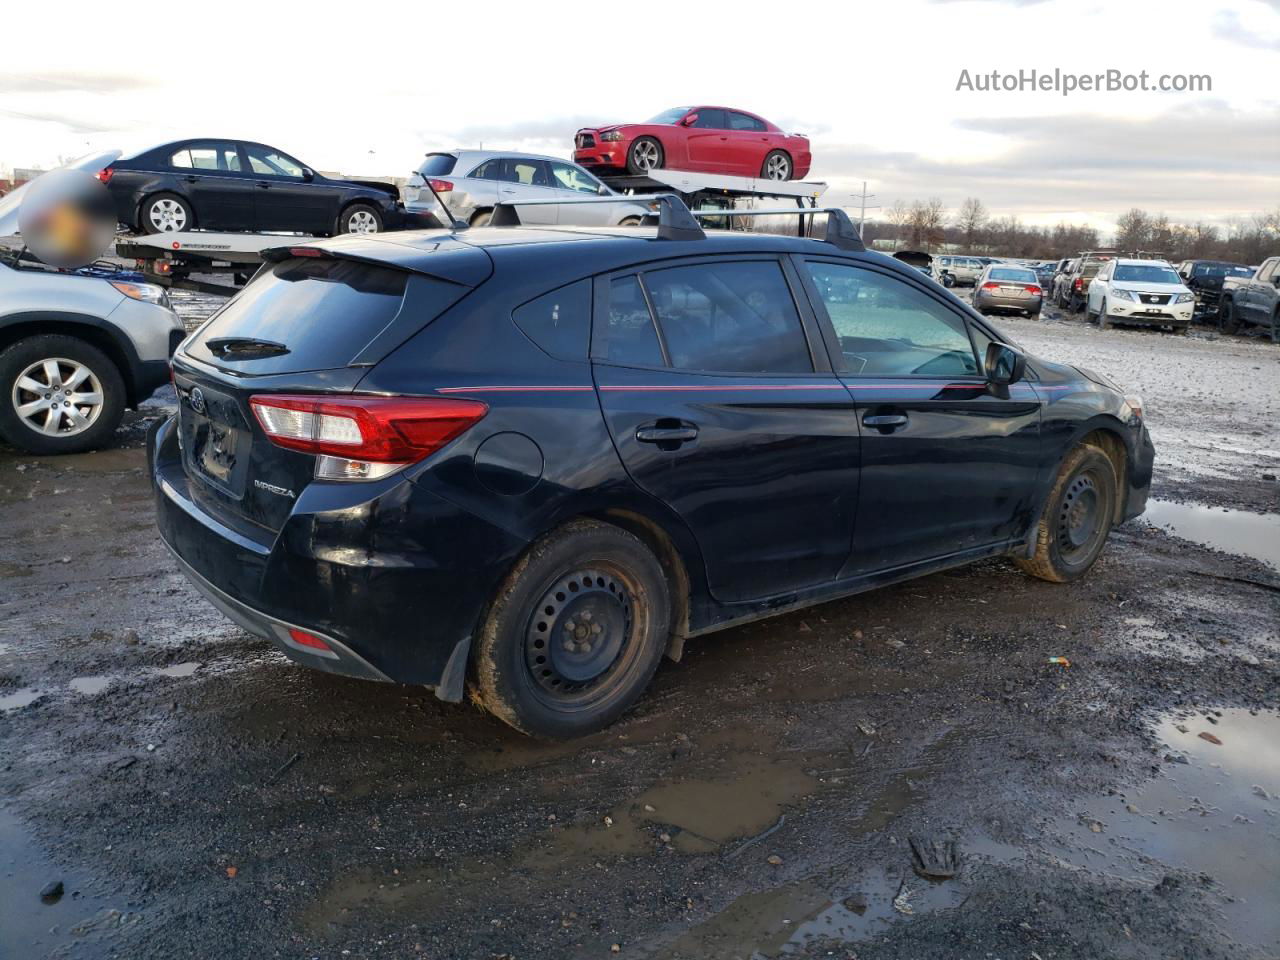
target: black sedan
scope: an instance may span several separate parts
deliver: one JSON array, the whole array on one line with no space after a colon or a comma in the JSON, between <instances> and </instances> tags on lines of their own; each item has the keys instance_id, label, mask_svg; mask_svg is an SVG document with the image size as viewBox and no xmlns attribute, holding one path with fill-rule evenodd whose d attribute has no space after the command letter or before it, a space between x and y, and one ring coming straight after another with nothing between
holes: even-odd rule
<instances>
[{"instance_id":1,"label":"black sedan","mask_svg":"<svg viewBox=\"0 0 1280 960\"><path fill-rule=\"evenodd\" d=\"M98 174L114 198L120 223L149 234L197 229L236 231L279 231L321 235L376 232L405 226L406 217L397 186L387 183L328 179L284 152L267 145L246 141L204 139L175 141L117 160Z\"/></svg>"}]
</instances>

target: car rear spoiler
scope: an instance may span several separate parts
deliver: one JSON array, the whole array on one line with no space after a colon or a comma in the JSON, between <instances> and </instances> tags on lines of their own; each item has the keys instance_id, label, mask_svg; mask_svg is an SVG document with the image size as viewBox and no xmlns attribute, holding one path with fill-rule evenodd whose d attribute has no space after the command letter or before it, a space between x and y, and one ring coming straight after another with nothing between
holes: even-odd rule
<instances>
[{"instance_id":1,"label":"car rear spoiler","mask_svg":"<svg viewBox=\"0 0 1280 960\"><path fill-rule=\"evenodd\" d=\"M706 239L706 235L697 218L718 217L794 216L827 215L826 230L822 240L844 250L860 253L866 249L856 228L845 211L838 207L814 207L758 209L702 209L692 212L676 194L659 194L641 197L628 196L509 201L499 201L493 209L490 225L498 227L521 226L518 207L551 204L634 203L643 202L657 208L656 213L645 216L643 224L657 226L657 239L683 241Z\"/></svg>"}]
</instances>

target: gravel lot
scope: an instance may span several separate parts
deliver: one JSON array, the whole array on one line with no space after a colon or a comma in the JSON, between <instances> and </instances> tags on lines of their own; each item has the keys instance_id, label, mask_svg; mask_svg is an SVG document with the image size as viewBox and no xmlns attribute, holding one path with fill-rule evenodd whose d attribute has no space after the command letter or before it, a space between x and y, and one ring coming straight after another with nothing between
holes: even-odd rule
<instances>
[{"instance_id":1,"label":"gravel lot","mask_svg":"<svg viewBox=\"0 0 1280 960\"><path fill-rule=\"evenodd\" d=\"M1280 954L1280 571L1266 562L1280 542L1280 348L1260 337L1170 336L1143 330L1099 330L1053 312L1043 321L999 322L1034 353L1095 368L1144 396L1157 448L1154 520L1121 527L1090 578L1054 587L996 560L692 641L681 664L665 664L642 704L613 729L570 745L530 742L469 707L443 705L423 691L331 677L297 667L225 621L178 576L154 533L141 436L166 397L130 417L115 449L54 460L0 452L0 957L699 958L1263 958ZM210 305L195 297L180 305L194 319Z\"/></svg>"}]
</instances>

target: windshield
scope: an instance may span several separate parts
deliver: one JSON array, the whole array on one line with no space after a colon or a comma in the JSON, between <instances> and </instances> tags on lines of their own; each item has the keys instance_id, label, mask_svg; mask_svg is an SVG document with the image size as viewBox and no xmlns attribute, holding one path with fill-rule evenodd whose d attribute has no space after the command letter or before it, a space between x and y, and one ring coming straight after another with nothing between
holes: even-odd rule
<instances>
[{"instance_id":1,"label":"windshield","mask_svg":"<svg viewBox=\"0 0 1280 960\"><path fill-rule=\"evenodd\" d=\"M989 280L1012 281L1022 283L1036 283L1035 274L1030 270L1015 268L993 268L989 274Z\"/></svg>"},{"instance_id":2,"label":"windshield","mask_svg":"<svg viewBox=\"0 0 1280 960\"><path fill-rule=\"evenodd\" d=\"M1251 277L1253 272L1244 266L1224 264L1196 264L1192 270L1192 277L1213 277L1218 278L1228 276Z\"/></svg>"},{"instance_id":3,"label":"windshield","mask_svg":"<svg viewBox=\"0 0 1280 960\"><path fill-rule=\"evenodd\" d=\"M1113 279L1117 281L1180 284L1181 280L1170 267L1161 265L1152 264L1148 265L1116 265Z\"/></svg>"},{"instance_id":4,"label":"windshield","mask_svg":"<svg viewBox=\"0 0 1280 960\"><path fill-rule=\"evenodd\" d=\"M650 124L657 124L674 125L690 111L691 107L686 106L669 109L651 118L646 122Z\"/></svg>"}]
</instances>

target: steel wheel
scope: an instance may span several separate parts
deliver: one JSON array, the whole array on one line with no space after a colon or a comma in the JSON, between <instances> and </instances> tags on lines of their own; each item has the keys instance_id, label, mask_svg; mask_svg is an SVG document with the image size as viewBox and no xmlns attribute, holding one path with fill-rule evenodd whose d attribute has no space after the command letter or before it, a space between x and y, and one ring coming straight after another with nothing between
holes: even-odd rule
<instances>
[{"instance_id":1,"label":"steel wheel","mask_svg":"<svg viewBox=\"0 0 1280 960\"><path fill-rule=\"evenodd\" d=\"M366 210L356 210L348 217L346 233L378 233L378 222L372 213Z\"/></svg>"},{"instance_id":2,"label":"steel wheel","mask_svg":"<svg viewBox=\"0 0 1280 960\"><path fill-rule=\"evenodd\" d=\"M525 638L525 659L531 676L542 697L566 705L583 700L593 688L608 680L626 660L634 631L631 594L624 580L607 569L576 570L559 580L543 595L530 619Z\"/></svg>"},{"instance_id":3,"label":"steel wheel","mask_svg":"<svg viewBox=\"0 0 1280 960\"><path fill-rule=\"evenodd\" d=\"M658 167L659 163L659 150L657 144L650 140L641 140L636 142L632 148L632 157L635 167L647 172Z\"/></svg>"},{"instance_id":4,"label":"steel wheel","mask_svg":"<svg viewBox=\"0 0 1280 960\"><path fill-rule=\"evenodd\" d=\"M1060 502L1057 521L1057 538L1060 555L1069 564L1078 563L1096 547L1099 537L1105 536L1108 528L1104 515L1104 509L1109 507L1106 496L1100 491L1099 482L1091 470L1075 476L1066 489Z\"/></svg>"},{"instance_id":5,"label":"steel wheel","mask_svg":"<svg viewBox=\"0 0 1280 960\"><path fill-rule=\"evenodd\" d=\"M185 230L188 224L188 212L184 205L175 199L167 197L163 197L152 202L148 208L147 219L156 232L175 232Z\"/></svg>"},{"instance_id":6,"label":"steel wheel","mask_svg":"<svg viewBox=\"0 0 1280 960\"><path fill-rule=\"evenodd\" d=\"M30 429L47 436L64 437L77 436L92 427L102 413L104 402L104 391L99 379L90 368L74 360L59 357L45 359L31 364L17 377L10 399L18 416Z\"/></svg>"},{"instance_id":7,"label":"steel wheel","mask_svg":"<svg viewBox=\"0 0 1280 960\"><path fill-rule=\"evenodd\" d=\"M785 181L790 179L791 173L791 162L789 157L781 153L774 153L767 158L765 166L765 174L767 179L778 181Z\"/></svg>"}]
</instances>

